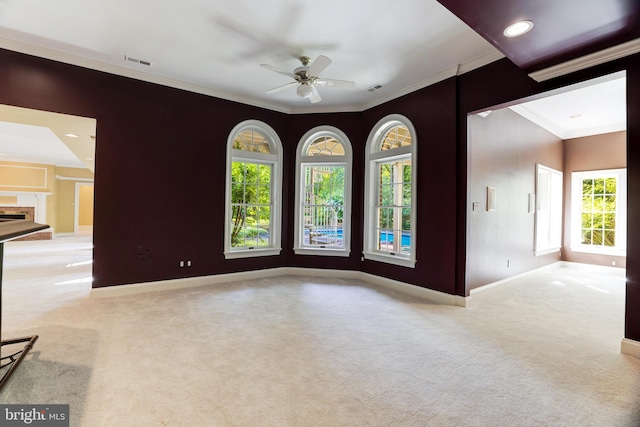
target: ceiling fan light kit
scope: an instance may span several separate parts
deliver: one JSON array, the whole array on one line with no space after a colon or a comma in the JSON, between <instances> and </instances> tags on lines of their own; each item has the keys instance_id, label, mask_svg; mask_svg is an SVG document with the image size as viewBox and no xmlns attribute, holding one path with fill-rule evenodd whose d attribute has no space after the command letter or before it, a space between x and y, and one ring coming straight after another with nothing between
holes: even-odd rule
<instances>
[{"instance_id":1,"label":"ceiling fan light kit","mask_svg":"<svg viewBox=\"0 0 640 427\"><path fill-rule=\"evenodd\" d=\"M319 78L318 75L328 67L332 62L328 57L321 55L310 65L310 58L306 56L301 56L300 59L302 66L295 68L292 73L267 64L260 64L264 68L285 75L294 79L294 81L289 83L266 91L269 94L278 92L292 86L296 86L296 92L298 96L308 99L312 103L321 102L321 98L315 86L323 86L334 87L344 89L353 89L355 86L355 82L342 80Z\"/></svg>"},{"instance_id":2,"label":"ceiling fan light kit","mask_svg":"<svg viewBox=\"0 0 640 427\"><path fill-rule=\"evenodd\" d=\"M313 95L313 91L311 87L308 83L303 83L299 85L298 86L296 90L297 94L297 95L303 98L308 98Z\"/></svg>"}]
</instances>

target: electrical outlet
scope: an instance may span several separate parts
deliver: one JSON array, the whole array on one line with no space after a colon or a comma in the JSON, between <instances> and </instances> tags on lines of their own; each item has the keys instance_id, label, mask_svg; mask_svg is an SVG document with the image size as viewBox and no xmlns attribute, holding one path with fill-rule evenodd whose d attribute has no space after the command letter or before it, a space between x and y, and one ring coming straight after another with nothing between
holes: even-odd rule
<instances>
[{"instance_id":1,"label":"electrical outlet","mask_svg":"<svg viewBox=\"0 0 640 427\"><path fill-rule=\"evenodd\" d=\"M184 267L185 263L182 259L179 263L179 265L180 267Z\"/></svg>"}]
</instances>

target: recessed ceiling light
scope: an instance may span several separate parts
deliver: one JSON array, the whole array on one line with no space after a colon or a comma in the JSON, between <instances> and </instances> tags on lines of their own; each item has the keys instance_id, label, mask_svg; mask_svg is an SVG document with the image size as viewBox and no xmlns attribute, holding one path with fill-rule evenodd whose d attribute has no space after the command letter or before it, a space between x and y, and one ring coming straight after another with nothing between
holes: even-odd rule
<instances>
[{"instance_id":1,"label":"recessed ceiling light","mask_svg":"<svg viewBox=\"0 0 640 427\"><path fill-rule=\"evenodd\" d=\"M534 22L527 20L522 20L524 21L519 21L510 25L504 30L503 34L507 37L516 37L524 34L530 31L534 26Z\"/></svg>"},{"instance_id":2,"label":"recessed ceiling light","mask_svg":"<svg viewBox=\"0 0 640 427\"><path fill-rule=\"evenodd\" d=\"M78 134L68 133L63 134L68 137L74 138L78 138L80 136L76 135Z\"/></svg>"}]
</instances>

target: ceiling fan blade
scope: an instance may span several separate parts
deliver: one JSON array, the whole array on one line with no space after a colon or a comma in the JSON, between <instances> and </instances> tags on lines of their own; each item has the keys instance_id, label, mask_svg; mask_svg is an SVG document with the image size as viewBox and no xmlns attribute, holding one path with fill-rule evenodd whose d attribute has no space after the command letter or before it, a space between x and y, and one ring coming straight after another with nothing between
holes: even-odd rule
<instances>
[{"instance_id":1,"label":"ceiling fan blade","mask_svg":"<svg viewBox=\"0 0 640 427\"><path fill-rule=\"evenodd\" d=\"M322 99L319 94L315 86L311 85L310 86L312 90L312 94L309 98L310 102L313 103L317 103L321 101Z\"/></svg>"},{"instance_id":2,"label":"ceiling fan blade","mask_svg":"<svg viewBox=\"0 0 640 427\"><path fill-rule=\"evenodd\" d=\"M291 82L284 85L277 87L271 89L266 91L265 93L270 94L274 93L279 92L288 88L292 86L294 86L298 84L298 82Z\"/></svg>"},{"instance_id":3,"label":"ceiling fan blade","mask_svg":"<svg viewBox=\"0 0 640 427\"><path fill-rule=\"evenodd\" d=\"M284 75L288 76L297 80L298 76L291 72L283 70L268 64L260 64L260 66L264 68Z\"/></svg>"},{"instance_id":4,"label":"ceiling fan blade","mask_svg":"<svg viewBox=\"0 0 640 427\"><path fill-rule=\"evenodd\" d=\"M316 59L311 65L307 71L307 76L316 76L320 74L324 70L332 63L331 59L323 55L319 55Z\"/></svg>"},{"instance_id":5,"label":"ceiling fan blade","mask_svg":"<svg viewBox=\"0 0 640 427\"><path fill-rule=\"evenodd\" d=\"M318 79L314 81L317 86L321 86L334 87L344 89L351 89L355 88L355 82L351 81L340 80L332 79Z\"/></svg>"}]
</instances>

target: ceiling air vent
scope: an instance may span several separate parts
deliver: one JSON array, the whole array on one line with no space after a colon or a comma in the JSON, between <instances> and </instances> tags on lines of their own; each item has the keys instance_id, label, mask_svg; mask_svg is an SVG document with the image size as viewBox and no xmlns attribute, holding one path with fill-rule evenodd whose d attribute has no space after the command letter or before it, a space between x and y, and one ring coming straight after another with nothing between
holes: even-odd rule
<instances>
[{"instance_id":1,"label":"ceiling air vent","mask_svg":"<svg viewBox=\"0 0 640 427\"><path fill-rule=\"evenodd\" d=\"M366 90L370 91L368 92L373 92L383 87L381 86L383 85L378 84L373 86L372 86Z\"/></svg>"},{"instance_id":2,"label":"ceiling air vent","mask_svg":"<svg viewBox=\"0 0 640 427\"><path fill-rule=\"evenodd\" d=\"M124 59L127 61L137 63L142 65L151 66L151 62L134 58L126 55L124 55Z\"/></svg>"}]
</instances>

